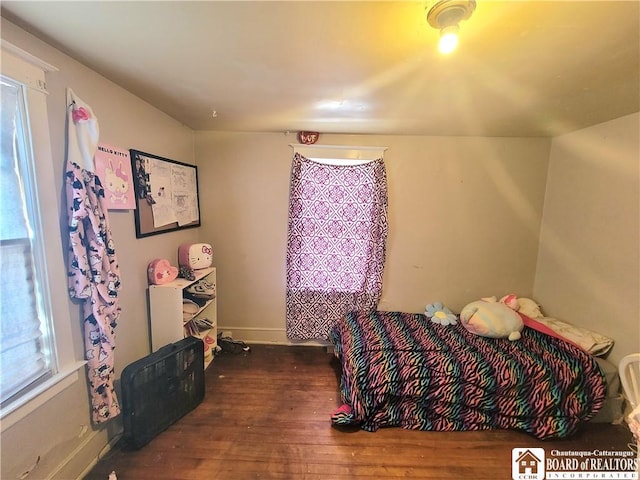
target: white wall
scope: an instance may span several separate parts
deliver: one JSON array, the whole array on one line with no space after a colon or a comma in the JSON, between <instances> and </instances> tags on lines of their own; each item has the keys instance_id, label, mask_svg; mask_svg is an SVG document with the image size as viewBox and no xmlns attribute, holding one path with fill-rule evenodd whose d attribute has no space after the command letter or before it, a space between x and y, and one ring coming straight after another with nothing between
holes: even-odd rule
<instances>
[{"instance_id":1,"label":"white wall","mask_svg":"<svg viewBox=\"0 0 640 480\"><path fill-rule=\"evenodd\" d=\"M624 354L640 351L640 255L640 148L640 114L637 113L554 138L552 142L540 245L533 297L542 305L545 314L609 335L617 341L609 358L616 363Z\"/></svg>"},{"instance_id":2,"label":"white wall","mask_svg":"<svg viewBox=\"0 0 640 480\"><path fill-rule=\"evenodd\" d=\"M192 131L101 76L2 18L2 38L57 67L60 71L47 74L49 120L57 189L60 193L60 201L42 214L58 217L62 226L66 223L63 183L65 136L65 89L70 86L77 95L91 106L99 121L101 142L125 149L134 148L188 163L194 163ZM84 375L78 382L14 425L2 431L0 453L2 459L0 478L15 479L39 462L27 478L74 478L91 463L110 438L114 438L122 429L120 417L99 429L90 426L90 408ZM123 310L120 322L116 330L116 373L118 378L124 366L149 353L148 326L146 299L146 266L154 257L167 257L175 264L178 243L197 240L198 230L194 229L136 240L133 211L112 211L110 217L122 278L120 299ZM83 358L80 306L70 303L76 358ZM68 238L65 230L61 227L63 242ZM66 284L66 277L59 280Z\"/></svg>"},{"instance_id":3,"label":"white wall","mask_svg":"<svg viewBox=\"0 0 640 480\"><path fill-rule=\"evenodd\" d=\"M532 294L550 144L550 139L521 138L321 135L319 143L332 144L388 146L385 156L389 189L389 233L381 309L423 312L427 303L439 300L458 312L466 303L488 295L502 295L512 292L522 296ZM201 238L214 244L214 262L218 268L218 316L220 328L233 332L234 337L252 341L285 343L285 263L289 183L293 137L276 133L268 134L196 132L196 154L200 177L207 183L201 189L202 219Z\"/></svg>"}]
</instances>

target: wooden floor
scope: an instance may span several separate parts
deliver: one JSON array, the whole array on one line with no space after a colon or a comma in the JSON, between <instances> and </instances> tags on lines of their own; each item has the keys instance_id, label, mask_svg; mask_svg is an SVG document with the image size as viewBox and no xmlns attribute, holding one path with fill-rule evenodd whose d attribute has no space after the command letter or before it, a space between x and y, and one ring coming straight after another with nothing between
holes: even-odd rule
<instances>
[{"instance_id":1,"label":"wooden floor","mask_svg":"<svg viewBox=\"0 0 640 480\"><path fill-rule=\"evenodd\" d=\"M294 347L253 345L250 353L220 354L206 372L206 396L203 403L138 451L114 449L102 458L85 480L107 480L109 473L115 470L118 480L312 479L393 478L445 479L511 479L511 457L513 448L528 447L567 450L627 450L631 435L626 427L606 424L588 424L573 438L560 441L539 441L527 434L507 431L471 432L426 432L390 428L371 433L360 430L342 431L330 426L330 414L339 404L337 366L332 356L320 347Z\"/></svg>"}]
</instances>

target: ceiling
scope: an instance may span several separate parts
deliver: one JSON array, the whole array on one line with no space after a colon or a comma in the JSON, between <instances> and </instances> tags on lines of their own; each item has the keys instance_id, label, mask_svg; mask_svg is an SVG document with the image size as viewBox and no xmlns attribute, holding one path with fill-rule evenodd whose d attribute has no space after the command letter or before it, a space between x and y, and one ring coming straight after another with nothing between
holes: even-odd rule
<instances>
[{"instance_id":1,"label":"ceiling","mask_svg":"<svg viewBox=\"0 0 640 480\"><path fill-rule=\"evenodd\" d=\"M553 136L640 111L640 1L478 1L472 17L461 23L459 48L447 57L436 52L439 33L426 23L426 2L347 1L82 1L2 1L2 15L195 130L274 131L310 130L326 133L507 136Z\"/></svg>"}]
</instances>

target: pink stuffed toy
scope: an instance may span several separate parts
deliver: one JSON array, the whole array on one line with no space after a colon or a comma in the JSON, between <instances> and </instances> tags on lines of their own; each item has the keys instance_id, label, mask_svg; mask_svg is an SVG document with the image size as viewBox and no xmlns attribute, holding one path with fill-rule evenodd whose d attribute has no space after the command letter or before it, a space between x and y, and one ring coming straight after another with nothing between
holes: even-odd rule
<instances>
[{"instance_id":1,"label":"pink stuffed toy","mask_svg":"<svg viewBox=\"0 0 640 480\"><path fill-rule=\"evenodd\" d=\"M518 300L515 294L509 294L502 297L499 301L502 303L506 305L510 308L515 311L519 311L519 305Z\"/></svg>"},{"instance_id":2,"label":"pink stuffed toy","mask_svg":"<svg viewBox=\"0 0 640 480\"><path fill-rule=\"evenodd\" d=\"M148 280L150 284L156 285L160 285L168 283L176 279L178 275L178 268L171 265L167 259L158 258L149 263L147 272L148 274Z\"/></svg>"}]
</instances>

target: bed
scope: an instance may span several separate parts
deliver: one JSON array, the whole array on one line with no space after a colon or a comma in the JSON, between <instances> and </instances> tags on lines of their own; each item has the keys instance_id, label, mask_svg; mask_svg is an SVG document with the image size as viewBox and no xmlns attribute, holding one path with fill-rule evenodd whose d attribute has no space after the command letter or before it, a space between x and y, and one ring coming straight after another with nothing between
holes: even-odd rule
<instances>
[{"instance_id":1,"label":"bed","mask_svg":"<svg viewBox=\"0 0 640 480\"><path fill-rule=\"evenodd\" d=\"M602 406L606 395L605 379L595 359L575 345L526 327L522 331L520 340L514 341L478 336L465 329L460 322L450 325L433 324L424 314L400 312L373 311L369 312L351 312L338 321L330 331L329 337L340 365L340 391L343 404L331 417L335 425L356 425L365 430L374 431L382 427L396 426L411 429L442 431L513 429L527 432L540 439L562 438L572 435L581 423L590 420Z\"/></svg>"}]
</instances>

